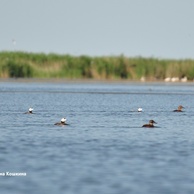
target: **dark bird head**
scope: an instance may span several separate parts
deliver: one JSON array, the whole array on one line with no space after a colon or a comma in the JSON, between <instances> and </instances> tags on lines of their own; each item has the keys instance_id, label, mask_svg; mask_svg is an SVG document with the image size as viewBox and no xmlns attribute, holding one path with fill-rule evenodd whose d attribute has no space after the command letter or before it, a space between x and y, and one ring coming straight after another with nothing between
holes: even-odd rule
<instances>
[{"instance_id":1,"label":"dark bird head","mask_svg":"<svg viewBox=\"0 0 194 194\"><path fill-rule=\"evenodd\" d=\"M185 108L181 105L179 105L178 108L178 110L182 110L182 108Z\"/></svg>"},{"instance_id":2,"label":"dark bird head","mask_svg":"<svg viewBox=\"0 0 194 194\"><path fill-rule=\"evenodd\" d=\"M149 123L151 124L155 124L153 123L157 124L154 120L150 120Z\"/></svg>"}]
</instances>

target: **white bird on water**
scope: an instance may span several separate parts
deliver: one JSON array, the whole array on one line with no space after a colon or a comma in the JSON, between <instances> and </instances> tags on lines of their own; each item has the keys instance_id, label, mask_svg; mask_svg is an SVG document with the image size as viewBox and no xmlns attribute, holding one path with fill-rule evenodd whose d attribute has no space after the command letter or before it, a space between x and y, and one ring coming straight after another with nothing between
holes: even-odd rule
<instances>
[{"instance_id":1,"label":"white bird on water","mask_svg":"<svg viewBox=\"0 0 194 194\"><path fill-rule=\"evenodd\" d=\"M138 112L142 112L144 110L142 108L138 108Z\"/></svg>"}]
</instances>

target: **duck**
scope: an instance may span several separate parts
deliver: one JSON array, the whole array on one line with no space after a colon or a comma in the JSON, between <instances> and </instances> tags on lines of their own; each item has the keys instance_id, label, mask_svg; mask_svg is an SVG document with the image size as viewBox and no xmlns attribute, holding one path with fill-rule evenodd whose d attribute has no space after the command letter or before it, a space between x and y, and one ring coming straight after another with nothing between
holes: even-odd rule
<instances>
[{"instance_id":1,"label":"duck","mask_svg":"<svg viewBox=\"0 0 194 194\"><path fill-rule=\"evenodd\" d=\"M33 114L32 110L33 112L33 108L29 108L28 112L25 112L25 114Z\"/></svg>"},{"instance_id":2,"label":"duck","mask_svg":"<svg viewBox=\"0 0 194 194\"><path fill-rule=\"evenodd\" d=\"M63 126L64 125L68 125L66 122L67 119L66 118L62 118L61 121L62 122L58 122L53 125Z\"/></svg>"},{"instance_id":3,"label":"duck","mask_svg":"<svg viewBox=\"0 0 194 194\"><path fill-rule=\"evenodd\" d=\"M149 123L150 124L144 124L142 127L152 128L156 126L153 125L154 123L157 124L154 120L150 120Z\"/></svg>"},{"instance_id":4,"label":"duck","mask_svg":"<svg viewBox=\"0 0 194 194\"><path fill-rule=\"evenodd\" d=\"M142 108L138 108L138 112L142 112L144 110Z\"/></svg>"},{"instance_id":5,"label":"duck","mask_svg":"<svg viewBox=\"0 0 194 194\"><path fill-rule=\"evenodd\" d=\"M181 104L180 106L179 104L178 109L177 109L172 112L182 112L182 108L184 108Z\"/></svg>"}]
</instances>

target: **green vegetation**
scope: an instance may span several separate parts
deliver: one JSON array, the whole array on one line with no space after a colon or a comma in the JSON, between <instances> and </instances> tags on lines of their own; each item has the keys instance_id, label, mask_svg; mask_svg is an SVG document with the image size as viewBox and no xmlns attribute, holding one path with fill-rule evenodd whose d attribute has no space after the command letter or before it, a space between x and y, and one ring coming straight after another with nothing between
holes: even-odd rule
<instances>
[{"instance_id":1,"label":"green vegetation","mask_svg":"<svg viewBox=\"0 0 194 194\"><path fill-rule=\"evenodd\" d=\"M100 57L78 56L63 55L51 54L35 53L13 52L0 52L0 77L3 78L48 78L79 78L99 79L117 80L121 79L138 80L143 77L149 80L162 80L168 77L177 77L181 78L185 76L190 80L194 80L194 60L186 59L188 60L168 60L152 58L145 58L139 57L133 58L129 58L122 55L120 56L104 56Z\"/></svg>"}]
</instances>

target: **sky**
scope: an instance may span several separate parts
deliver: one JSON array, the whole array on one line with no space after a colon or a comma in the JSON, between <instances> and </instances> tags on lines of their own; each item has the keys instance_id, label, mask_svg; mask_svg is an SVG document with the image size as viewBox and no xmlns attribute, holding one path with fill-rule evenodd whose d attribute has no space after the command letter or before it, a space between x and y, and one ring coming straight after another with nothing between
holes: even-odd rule
<instances>
[{"instance_id":1,"label":"sky","mask_svg":"<svg viewBox=\"0 0 194 194\"><path fill-rule=\"evenodd\" d=\"M97 56L114 56L123 55L129 57L152 57L166 59L194 59L194 0L0 0L0 51L15 51L52 53L61 54Z\"/></svg>"}]
</instances>

